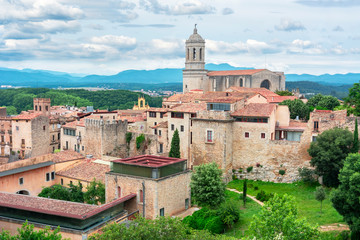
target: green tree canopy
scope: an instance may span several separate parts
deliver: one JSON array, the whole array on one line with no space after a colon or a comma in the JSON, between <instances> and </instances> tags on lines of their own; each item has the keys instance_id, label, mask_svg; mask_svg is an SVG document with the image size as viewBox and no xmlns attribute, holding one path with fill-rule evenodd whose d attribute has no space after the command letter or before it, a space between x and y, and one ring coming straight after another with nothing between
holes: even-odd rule
<instances>
[{"instance_id":1,"label":"green tree canopy","mask_svg":"<svg viewBox=\"0 0 360 240\"><path fill-rule=\"evenodd\" d=\"M298 219L298 215L297 208L295 204L295 200L293 197L286 194L282 196L275 194L273 198L266 202L259 214L254 216L254 219L251 223L249 229L250 234L249 239L253 239L270 240L276 239L280 236L285 240L301 240L308 239L306 240L318 239L319 233L316 226L312 226L304 219Z\"/></svg>"},{"instance_id":2,"label":"green tree canopy","mask_svg":"<svg viewBox=\"0 0 360 240\"><path fill-rule=\"evenodd\" d=\"M314 192L315 196L315 199L321 203L320 212L322 212L322 203L324 199L325 201L326 195L324 188L322 186L318 186L316 189L315 194Z\"/></svg>"},{"instance_id":3,"label":"green tree canopy","mask_svg":"<svg viewBox=\"0 0 360 240\"><path fill-rule=\"evenodd\" d=\"M169 157L179 158L181 157L180 150L180 141L178 129L176 129L174 133L172 138L170 151L169 153Z\"/></svg>"},{"instance_id":4,"label":"green tree canopy","mask_svg":"<svg viewBox=\"0 0 360 240\"><path fill-rule=\"evenodd\" d=\"M287 105L289 108L290 113L290 117L291 119L295 119L298 115L300 119L308 119L309 117L309 107L302 101L298 99L293 99L295 100L286 100L280 103L280 105Z\"/></svg>"},{"instance_id":5,"label":"green tree canopy","mask_svg":"<svg viewBox=\"0 0 360 240\"><path fill-rule=\"evenodd\" d=\"M345 98L345 104L350 105L348 106L353 106L355 107L354 112L355 115L359 116L360 114L360 83L354 83L353 87L349 89L349 92L348 97Z\"/></svg>"},{"instance_id":6,"label":"green tree canopy","mask_svg":"<svg viewBox=\"0 0 360 240\"><path fill-rule=\"evenodd\" d=\"M318 136L316 141L311 143L310 147L308 150L308 152L312 158L310 164L315 167L315 173L323 177L323 182L325 186L332 187L337 187L339 183L338 176L340 170L343 166L343 163L348 154L351 152L353 141L353 134L349 131L345 129L336 128L325 131Z\"/></svg>"},{"instance_id":7,"label":"green tree canopy","mask_svg":"<svg viewBox=\"0 0 360 240\"><path fill-rule=\"evenodd\" d=\"M331 196L331 200L335 209L344 217L344 219L348 224L352 233L352 239L360 239L360 188L359 190L360 182L360 154L357 153L353 154L349 154L344 163L344 167L340 171L339 177L340 183L339 187L332 192Z\"/></svg>"},{"instance_id":8,"label":"green tree canopy","mask_svg":"<svg viewBox=\"0 0 360 240\"><path fill-rule=\"evenodd\" d=\"M194 172L191 177L191 184L190 182L192 198L201 206L205 206L214 207L220 205L224 201L225 197L225 185L222 180L222 171L219 169L217 164L214 162L212 163L204 164L194 167Z\"/></svg>"},{"instance_id":9,"label":"green tree canopy","mask_svg":"<svg viewBox=\"0 0 360 240\"><path fill-rule=\"evenodd\" d=\"M290 91L286 90L284 91L276 91L275 93L281 96L293 96L293 93Z\"/></svg>"},{"instance_id":10,"label":"green tree canopy","mask_svg":"<svg viewBox=\"0 0 360 240\"><path fill-rule=\"evenodd\" d=\"M354 153L357 153L359 150L359 142L358 127L358 121L356 117L355 122L354 137L353 146L351 151Z\"/></svg>"},{"instance_id":11,"label":"green tree canopy","mask_svg":"<svg viewBox=\"0 0 360 240\"><path fill-rule=\"evenodd\" d=\"M86 203L91 204L104 204L105 202L105 186L102 182L98 181L97 182L95 178L94 179L86 188L87 190L84 194L84 199Z\"/></svg>"},{"instance_id":12,"label":"green tree canopy","mask_svg":"<svg viewBox=\"0 0 360 240\"><path fill-rule=\"evenodd\" d=\"M50 187L46 187L42 189L42 191L37 195L40 197L50 198L55 199L68 201L79 202L84 202L84 194L82 191L82 185L79 181L78 184L79 185L69 184L69 188L67 188L59 184L56 184Z\"/></svg>"},{"instance_id":13,"label":"green tree canopy","mask_svg":"<svg viewBox=\"0 0 360 240\"><path fill-rule=\"evenodd\" d=\"M313 109L314 108L319 108L323 109L332 110L336 107L340 105L340 104L337 98L332 96L328 95L317 94L309 99L307 103L307 105Z\"/></svg>"}]
</instances>

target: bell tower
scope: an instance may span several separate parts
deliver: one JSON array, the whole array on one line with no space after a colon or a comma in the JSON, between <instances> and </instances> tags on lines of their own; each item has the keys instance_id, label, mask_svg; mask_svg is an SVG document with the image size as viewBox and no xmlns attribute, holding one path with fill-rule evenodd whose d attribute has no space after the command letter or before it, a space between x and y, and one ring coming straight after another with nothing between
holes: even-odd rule
<instances>
[{"instance_id":1,"label":"bell tower","mask_svg":"<svg viewBox=\"0 0 360 240\"><path fill-rule=\"evenodd\" d=\"M206 76L207 70L205 70L205 41L197 32L196 23L194 28L193 33L186 42L185 47L185 68L183 71L183 91L184 93L194 89L203 89L203 78Z\"/></svg>"}]
</instances>

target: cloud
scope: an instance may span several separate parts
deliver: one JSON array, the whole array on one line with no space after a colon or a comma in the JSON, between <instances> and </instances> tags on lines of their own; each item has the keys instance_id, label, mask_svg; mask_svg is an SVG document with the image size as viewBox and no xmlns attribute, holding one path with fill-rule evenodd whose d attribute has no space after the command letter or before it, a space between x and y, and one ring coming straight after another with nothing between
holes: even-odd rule
<instances>
[{"instance_id":1,"label":"cloud","mask_svg":"<svg viewBox=\"0 0 360 240\"><path fill-rule=\"evenodd\" d=\"M320 45L314 43L308 40L294 39L292 42L287 48L287 53L292 54L305 54L312 55L325 54L327 51Z\"/></svg>"},{"instance_id":2,"label":"cloud","mask_svg":"<svg viewBox=\"0 0 360 240\"><path fill-rule=\"evenodd\" d=\"M147 11L155 14L176 15L181 15L204 14L211 14L215 12L215 8L202 2L198 0L191 0L183 1L174 5L168 5L160 3L158 0L140 0L140 6Z\"/></svg>"},{"instance_id":3,"label":"cloud","mask_svg":"<svg viewBox=\"0 0 360 240\"><path fill-rule=\"evenodd\" d=\"M119 35L121 36L111 35L103 35L105 36L97 37L93 37L91 40L92 43L98 44L98 46L93 45L89 44L89 46L93 46L96 50L100 44L102 46L107 46L115 48L119 50L124 50L128 51L133 49L136 47L137 43L136 38L133 38L125 36Z\"/></svg>"},{"instance_id":4,"label":"cloud","mask_svg":"<svg viewBox=\"0 0 360 240\"><path fill-rule=\"evenodd\" d=\"M135 28L145 28L149 27L154 28L171 28L175 27L175 25L169 24L121 24L120 26L124 27Z\"/></svg>"},{"instance_id":5,"label":"cloud","mask_svg":"<svg viewBox=\"0 0 360 240\"><path fill-rule=\"evenodd\" d=\"M302 23L298 21L294 21L289 19L282 19L279 25L276 25L274 28L279 31L287 31L289 32L294 31L303 30L307 29L302 25Z\"/></svg>"},{"instance_id":6,"label":"cloud","mask_svg":"<svg viewBox=\"0 0 360 240\"><path fill-rule=\"evenodd\" d=\"M338 32L342 32L345 30L340 26L339 25L335 27L334 26L333 31Z\"/></svg>"},{"instance_id":7,"label":"cloud","mask_svg":"<svg viewBox=\"0 0 360 240\"><path fill-rule=\"evenodd\" d=\"M2 6L0 9L0 22L5 23L16 21L41 21L45 19L62 20L70 20L79 19L84 17L84 13L81 9L69 5L65 5L61 4L54 0L47 0L25 1L26 0L12 1L0 0L0 5Z\"/></svg>"},{"instance_id":8,"label":"cloud","mask_svg":"<svg viewBox=\"0 0 360 240\"><path fill-rule=\"evenodd\" d=\"M74 33L78 32L82 29L81 28L80 24L76 21L70 21L50 20L44 20L46 21L36 22L30 22L26 23L22 26L20 26L21 31L25 32L26 33L57 33L61 32Z\"/></svg>"},{"instance_id":9,"label":"cloud","mask_svg":"<svg viewBox=\"0 0 360 240\"><path fill-rule=\"evenodd\" d=\"M360 6L360 1L356 0L297 0L296 2L303 5L314 7L343 7Z\"/></svg>"},{"instance_id":10,"label":"cloud","mask_svg":"<svg viewBox=\"0 0 360 240\"><path fill-rule=\"evenodd\" d=\"M249 39L245 42L241 42L230 43L222 41L219 41L207 40L207 44L206 47L208 51L213 53L228 54L237 54L241 53L258 54L262 53L263 54L267 54L278 53L280 50L273 46L265 42Z\"/></svg>"},{"instance_id":11,"label":"cloud","mask_svg":"<svg viewBox=\"0 0 360 240\"><path fill-rule=\"evenodd\" d=\"M229 15L234 13L234 10L230 8L225 8L222 10L222 14L225 15Z\"/></svg>"}]
</instances>

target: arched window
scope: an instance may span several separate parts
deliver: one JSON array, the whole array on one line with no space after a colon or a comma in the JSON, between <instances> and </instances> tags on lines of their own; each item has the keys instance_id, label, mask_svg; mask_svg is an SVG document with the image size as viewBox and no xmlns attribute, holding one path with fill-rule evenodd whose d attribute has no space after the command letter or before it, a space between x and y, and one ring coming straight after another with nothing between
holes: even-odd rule
<instances>
[{"instance_id":1,"label":"arched window","mask_svg":"<svg viewBox=\"0 0 360 240\"><path fill-rule=\"evenodd\" d=\"M240 78L240 87L243 87L243 80L244 79Z\"/></svg>"},{"instance_id":2,"label":"arched window","mask_svg":"<svg viewBox=\"0 0 360 240\"><path fill-rule=\"evenodd\" d=\"M29 195L29 192L26 190L21 190L17 192L17 194L28 195Z\"/></svg>"},{"instance_id":3,"label":"arched window","mask_svg":"<svg viewBox=\"0 0 360 240\"><path fill-rule=\"evenodd\" d=\"M189 61L190 57L190 51L188 47L187 52L187 58Z\"/></svg>"},{"instance_id":4,"label":"arched window","mask_svg":"<svg viewBox=\"0 0 360 240\"><path fill-rule=\"evenodd\" d=\"M266 79L267 80L263 80L261 83L260 87L263 88L270 89L270 81Z\"/></svg>"},{"instance_id":5,"label":"arched window","mask_svg":"<svg viewBox=\"0 0 360 240\"><path fill-rule=\"evenodd\" d=\"M193 48L193 60L196 60L196 48Z\"/></svg>"},{"instance_id":6,"label":"arched window","mask_svg":"<svg viewBox=\"0 0 360 240\"><path fill-rule=\"evenodd\" d=\"M200 48L199 55L199 59L201 62L202 58L202 48Z\"/></svg>"}]
</instances>

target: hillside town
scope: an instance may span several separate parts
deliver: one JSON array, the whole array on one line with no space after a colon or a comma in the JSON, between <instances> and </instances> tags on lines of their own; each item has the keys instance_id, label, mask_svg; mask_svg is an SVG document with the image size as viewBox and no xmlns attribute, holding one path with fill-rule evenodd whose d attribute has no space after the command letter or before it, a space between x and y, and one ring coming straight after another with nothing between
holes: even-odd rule
<instances>
[{"instance_id":1,"label":"hillside town","mask_svg":"<svg viewBox=\"0 0 360 240\"><path fill-rule=\"evenodd\" d=\"M276 72L265 69L210 71L205 70L205 40L199 35L196 26L185 44L185 67L183 71L183 92L163 98L162 108L155 108L148 105L143 97L139 97L138 102L131 110L97 110L92 107L54 106L49 98L33 98L33 108L18 115L9 116L5 107L0 108L0 133L1 137L0 166L0 228L14 233L26 221L34 225L36 229L44 229L47 225L54 229L59 226L62 237L73 239L86 239L93 234L99 233L106 224L114 222L119 223L133 219L136 213L148 219L156 219L160 216L181 216L194 209L192 199L190 183L194 168L204 164L215 163L221 171L224 184L236 179L243 179L277 183L292 183L300 180L298 168L312 168L309 152L310 145L324 132L336 127L355 132L355 117L344 110L313 110L308 119L291 118L288 105L279 104L286 100L308 102L299 91L294 91L291 96L282 96L274 92L285 91L285 76L283 72ZM38 197L44 188L59 185L66 187L80 183L84 188L91 186L93 179L105 185L105 202L101 204L90 204ZM169 157L175 134L179 137L180 158Z\"/></svg>"}]
</instances>

